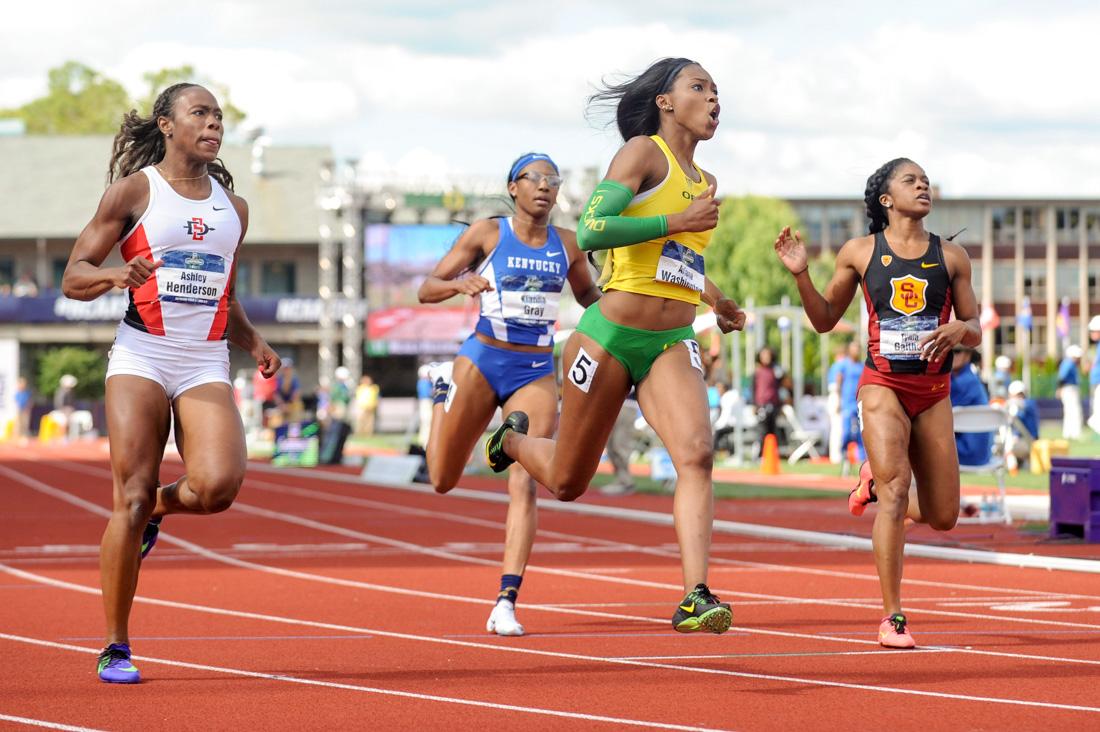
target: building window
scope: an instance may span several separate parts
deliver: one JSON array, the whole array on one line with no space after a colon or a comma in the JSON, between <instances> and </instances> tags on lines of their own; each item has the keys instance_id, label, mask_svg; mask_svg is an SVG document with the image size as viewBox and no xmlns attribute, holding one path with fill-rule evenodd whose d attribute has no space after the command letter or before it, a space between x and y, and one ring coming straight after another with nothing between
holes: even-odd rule
<instances>
[{"instance_id":1,"label":"building window","mask_svg":"<svg viewBox=\"0 0 1100 732\"><path fill-rule=\"evenodd\" d=\"M1046 296L1046 279L1045 275L1032 275L1024 277L1024 293L1031 298L1033 302L1038 301L1043 301Z\"/></svg>"},{"instance_id":2,"label":"building window","mask_svg":"<svg viewBox=\"0 0 1100 732\"><path fill-rule=\"evenodd\" d=\"M235 292L236 296L242 296L246 297L253 294L252 278L253 266L252 262L240 260L236 264L236 277Z\"/></svg>"},{"instance_id":3,"label":"building window","mask_svg":"<svg viewBox=\"0 0 1100 732\"><path fill-rule=\"evenodd\" d=\"M68 261L62 258L54 258L51 263L51 281L54 289L60 291L64 274Z\"/></svg>"},{"instance_id":4,"label":"building window","mask_svg":"<svg viewBox=\"0 0 1100 732\"><path fill-rule=\"evenodd\" d=\"M0 286L11 286L15 279L15 264L13 259L3 258L0 261Z\"/></svg>"},{"instance_id":5,"label":"building window","mask_svg":"<svg viewBox=\"0 0 1100 732\"><path fill-rule=\"evenodd\" d=\"M291 261L275 261L273 262L263 262L261 268L260 293L266 295L289 295L295 293L295 263Z\"/></svg>"}]
</instances>

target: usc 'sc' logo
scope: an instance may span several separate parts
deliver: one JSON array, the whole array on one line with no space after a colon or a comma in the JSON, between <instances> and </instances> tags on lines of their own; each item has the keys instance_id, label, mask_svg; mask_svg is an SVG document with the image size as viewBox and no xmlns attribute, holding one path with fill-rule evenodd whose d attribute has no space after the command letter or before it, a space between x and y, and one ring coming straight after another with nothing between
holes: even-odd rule
<instances>
[{"instance_id":1,"label":"usc 'sc' logo","mask_svg":"<svg viewBox=\"0 0 1100 732\"><path fill-rule=\"evenodd\" d=\"M891 278L891 307L904 315L912 315L921 311L926 307L925 292L929 281L910 275L906 275L899 278Z\"/></svg>"}]
</instances>

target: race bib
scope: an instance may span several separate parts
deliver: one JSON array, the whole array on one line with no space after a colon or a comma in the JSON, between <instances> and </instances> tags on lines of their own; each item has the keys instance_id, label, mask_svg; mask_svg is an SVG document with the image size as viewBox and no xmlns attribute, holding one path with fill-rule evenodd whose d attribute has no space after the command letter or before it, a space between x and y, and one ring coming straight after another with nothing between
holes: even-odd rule
<instances>
[{"instance_id":1,"label":"race bib","mask_svg":"<svg viewBox=\"0 0 1100 732\"><path fill-rule=\"evenodd\" d=\"M667 240L663 245L661 254L658 260L655 281L670 284L688 289L693 291L702 292L705 286L705 276L704 257L690 249L672 240Z\"/></svg>"},{"instance_id":2,"label":"race bib","mask_svg":"<svg viewBox=\"0 0 1100 732\"><path fill-rule=\"evenodd\" d=\"M915 316L904 316L880 321L879 346L880 355L890 360L919 360L921 356L920 341L934 331L939 326L938 317L929 315Z\"/></svg>"},{"instance_id":3,"label":"race bib","mask_svg":"<svg viewBox=\"0 0 1100 732\"><path fill-rule=\"evenodd\" d=\"M555 292L528 290L501 290L501 297L502 316L506 320L511 320L536 323L553 323L557 321L558 317L561 293Z\"/></svg>"},{"instance_id":4,"label":"race bib","mask_svg":"<svg viewBox=\"0 0 1100 732\"><path fill-rule=\"evenodd\" d=\"M181 251L169 251L161 257L163 264L155 273L158 285L158 292L160 301L185 303L213 307L217 305L227 286L228 278L225 259L216 254Z\"/></svg>"}]
</instances>

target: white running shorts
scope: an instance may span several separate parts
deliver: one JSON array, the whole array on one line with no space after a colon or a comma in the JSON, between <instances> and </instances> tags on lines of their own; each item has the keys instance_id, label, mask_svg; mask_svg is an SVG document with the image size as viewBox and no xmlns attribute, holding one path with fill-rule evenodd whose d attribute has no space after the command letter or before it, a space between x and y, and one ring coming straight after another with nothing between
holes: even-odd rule
<instances>
[{"instance_id":1,"label":"white running shorts","mask_svg":"<svg viewBox=\"0 0 1100 732\"><path fill-rule=\"evenodd\" d=\"M161 385L170 401L190 389L203 384L220 382L230 384L228 342L223 340L209 341L190 341L170 340L164 337L150 335L124 323L119 326L113 346L110 351L106 380L116 375L134 375L154 381Z\"/></svg>"}]
</instances>

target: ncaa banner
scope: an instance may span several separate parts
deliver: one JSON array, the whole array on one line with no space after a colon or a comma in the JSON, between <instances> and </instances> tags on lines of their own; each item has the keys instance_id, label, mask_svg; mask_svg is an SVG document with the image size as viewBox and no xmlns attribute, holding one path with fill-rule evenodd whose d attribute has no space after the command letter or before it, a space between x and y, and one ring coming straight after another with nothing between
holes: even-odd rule
<instances>
[{"instance_id":1,"label":"ncaa banner","mask_svg":"<svg viewBox=\"0 0 1100 732\"><path fill-rule=\"evenodd\" d=\"M15 392L19 369L19 343L16 339L8 338L0 338L0 432L9 419L17 418L17 409L15 403Z\"/></svg>"}]
</instances>

